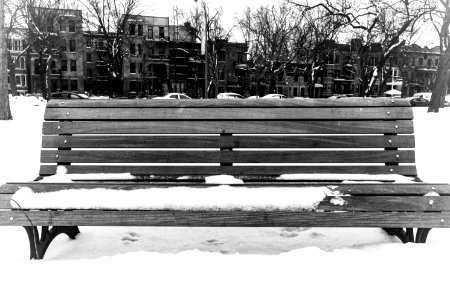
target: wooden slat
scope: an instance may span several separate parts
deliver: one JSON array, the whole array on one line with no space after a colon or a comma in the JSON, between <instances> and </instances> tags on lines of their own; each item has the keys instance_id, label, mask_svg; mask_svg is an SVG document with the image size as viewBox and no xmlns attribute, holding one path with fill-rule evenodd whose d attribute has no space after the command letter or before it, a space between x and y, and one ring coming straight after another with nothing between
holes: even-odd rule
<instances>
[{"instance_id":1,"label":"wooden slat","mask_svg":"<svg viewBox=\"0 0 450 300\"><path fill-rule=\"evenodd\" d=\"M414 151L410 150L392 151L320 151L144 151L96 150L65 150L61 151L51 150L43 150L41 153L41 162L46 163L226 163L230 162L237 163L388 163L413 163L415 160Z\"/></svg>"},{"instance_id":2,"label":"wooden slat","mask_svg":"<svg viewBox=\"0 0 450 300\"><path fill-rule=\"evenodd\" d=\"M380 212L355 212L337 213L315 212L268 212L260 211L256 212L236 211L206 211L202 212L184 211L109 211L76 210L72 211L27 211L27 215L33 222L34 226L161 226L188 226L253 227L371 227L394 228L398 227L421 228L439 228L450 227L450 212L436 213L428 212L424 213L416 212L412 213L392 212L388 213ZM22 211L0 211L0 225L30 226L30 222Z\"/></svg>"},{"instance_id":3,"label":"wooden slat","mask_svg":"<svg viewBox=\"0 0 450 300\"><path fill-rule=\"evenodd\" d=\"M403 211L423 211L432 212L450 211L450 196L385 196L348 196L346 197L342 197L345 201L345 205L335 205L330 202L332 198L330 198L320 203L317 209L327 211L356 211L373 212L392 211L396 212ZM11 202L10 202L12 195L10 194L0 194L0 209L12 209ZM107 204L108 199L105 199L105 204ZM273 202L277 202L275 198Z\"/></svg>"},{"instance_id":4,"label":"wooden slat","mask_svg":"<svg viewBox=\"0 0 450 300\"><path fill-rule=\"evenodd\" d=\"M381 108L368 107L358 108L255 108L226 108L223 107L219 108L47 108L45 114L45 120L191 120L269 120L364 120L366 119L373 120L413 119L412 108L407 107L403 108L399 107Z\"/></svg>"},{"instance_id":5,"label":"wooden slat","mask_svg":"<svg viewBox=\"0 0 450 300\"><path fill-rule=\"evenodd\" d=\"M346 211L450 211L450 196L391 196L344 196L340 197L345 201L345 205L335 205L330 202L333 198L331 197L325 201L321 202L318 209L333 211L333 210Z\"/></svg>"},{"instance_id":6,"label":"wooden slat","mask_svg":"<svg viewBox=\"0 0 450 300\"><path fill-rule=\"evenodd\" d=\"M323 174L325 173L364 174L398 174L410 176L417 176L417 171L416 166L412 165L388 166L366 166L362 165L358 166L353 165L349 166L322 166L318 165L306 166L234 166L230 167L224 166L146 166L134 166L120 165L116 166L98 165L71 165L66 166L68 173L80 174L93 173L129 173L137 175L176 175L180 176L189 175L215 175L226 174L238 176L249 176L272 175L278 176L282 174L294 174L305 173L310 174L319 173ZM56 173L56 165L41 165L39 174L44 176L47 175L52 175Z\"/></svg>"},{"instance_id":7,"label":"wooden slat","mask_svg":"<svg viewBox=\"0 0 450 300\"><path fill-rule=\"evenodd\" d=\"M414 136L409 135L405 136L398 135L394 136L286 136L134 136L43 136L42 148L155 148L384 148L388 147L403 148L414 148Z\"/></svg>"},{"instance_id":8,"label":"wooden slat","mask_svg":"<svg viewBox=\"0 0 450 300\"><path fill-rule=\"evenodd\" d=\"M349 98L335 99L331 100L327 99L259 99L203 99L181 100L169 100L125 99L117 100L113 99L103 100L98 100L92 99L87 101L83 100L52 99L48 102L47 107L124 107L215 107L363 107L367 106L374 107L381 107L385 106L392 107L399 106L401 107L410 106L409 100L403 99L377 98L347 97Z\"/></svg>"},{"instance_id":9,"label":"wooden slat","mask_svg":"<svg viewBox=\"0 0 450 300\"><path fill-rule=\"evenodd\" d=\"M216 134L220 133L243 134L381 134L387 133L396 134L410 134L414 133L413 121L409 120L383 121L271 121L266 121L135 121L117 121L113 122L101 121L51 122L44 122L43 129L43 134L154 134Z\"/></svg>"},{"instance_id":10,"label":"wooden slat","mask_svg":"<svg viewBox=\"0 0 450 300\"><path fill-rule=\"evenodd\" d=\"M284 182L279 180L278 182L273 182L259 183L257 182L233 185L237 188L283 187L298 187L325 186L333 191L354 196L423 196L430 192L435 192L442 196L450 196L450 185L446 184L411 183L405 184L394 183L372 184L363 183L357 184L347 184L337 183L329 184L321 182L310 182L306 183L292 182ZM5 195L10 196L22 187L27 187L31 189L36 193L49 192L71 189L95 189L100 188L118 190L130 190L154 188L167 188L179 186L188 186L192 188L206 188L214 185L204 183L192 182L180 182L174 181L159 183L161 182L118 182L114 183L98 181L92 182L53 183L45 182L10 183L6 185L0 186L0 196ZM9 197L2 200L9 200ZM272 200L277 202L277 199Z\"/></svg>"}]
</instances>

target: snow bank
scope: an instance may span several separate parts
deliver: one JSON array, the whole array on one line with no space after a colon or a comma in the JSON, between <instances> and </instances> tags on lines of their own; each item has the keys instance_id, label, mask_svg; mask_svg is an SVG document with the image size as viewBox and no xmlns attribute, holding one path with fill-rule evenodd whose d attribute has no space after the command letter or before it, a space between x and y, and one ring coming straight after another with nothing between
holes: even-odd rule
<instances>
[{"instance_id":1,"label":"snow bank","mask_svg":"<svg viewBox=\"0 0 450 300\"><path fill-rule=\"evenodd\" d=\"M324 180L331 181L329 180L338 181L389 181L397 183L408 183L413 182L413 178L400 175L396 174L378 174L374 175L368 174L311 174L283 174L276 179L281 180Z\"/></svg>"},{"instance_id":2,"label":"snow bank","mask_svg":"<svg viewBox=\"0 0 450 300\"><path fill-rule=\"evenodd\" d=\"M96 189L73 189L43 193L35 193L28 187L19 189L12 197L11 206L18 208L16 202L24 209L103 209L126 210L241 210L249 211L260 210L313 210L328 195L336 196L336 191L331 191L325 187L284 187L242 188L224 185L204 188L180 187L158 188L147 188L135 190L116 190L100 188Z\"/></svg>"}]
</instances>

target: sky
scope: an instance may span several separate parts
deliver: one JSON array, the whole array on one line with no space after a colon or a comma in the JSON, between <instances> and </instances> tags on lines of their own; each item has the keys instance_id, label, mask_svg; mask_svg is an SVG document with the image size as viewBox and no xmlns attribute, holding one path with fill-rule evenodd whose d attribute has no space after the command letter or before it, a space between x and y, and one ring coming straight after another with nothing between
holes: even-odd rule
<instances>
[{"instance_id":1,"label":"sky","mask_svg":"<svg viewBox=\"0 0 450 300\"><path fill-rule=\"evenodd\" d=\"M222 7L223 11L224 28L228 29L232 28L237 15L239 15L248 7L255 9L262 5L269 5L277 3L273 0L254 0L250 1L242 0L209 0L211 7ZM187 12L196 5L199 5L199 0L197 3L193 0L172 0L154 1L142 0L143 7L142 5L143 14L147 15L162 16L169 16L171 24L173 20L173 8L177 6L181 9ZM434 29L430 27L431 28L425 28L419 36L413 41L421 46L425 46L432 47L440 44L436 33L435 35ZM233 41L244 42L244 39L239 29L235 29L233 37L229 38Z\"/></svg>"}]
</instances>

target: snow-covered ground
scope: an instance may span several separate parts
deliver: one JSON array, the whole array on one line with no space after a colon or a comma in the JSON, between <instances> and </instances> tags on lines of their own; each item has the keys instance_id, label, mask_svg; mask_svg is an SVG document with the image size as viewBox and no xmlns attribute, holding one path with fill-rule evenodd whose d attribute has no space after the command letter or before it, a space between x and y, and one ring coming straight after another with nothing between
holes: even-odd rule
<instances>
[{"instance_id":1,"label":"snow-covered ground","mask_svg":"<svg viewBox=\"0 0 450 300\"><path fill-rule=\"evenodd\" d=\"M24 230L19 227L0 227L0 299L132 299L351 299L413 299L437 297L445 300L450 294L447 285L450 262L447 256L450 250L450 229L432 230L426 244L402 244L379 229L293 228L202 228L80 227L82 232L75 241L59 235L50 247L44 261L28 261L28 241ZM0 121L0 183L8 181L26 181L34 179L38 173L43 104L30 98L11 100L14 121ZM415 108L416 144L416 158L421 179L428 182L450 182L450 147L445 138L450 127L450 109L446 108L438 114L427 114L425 108Z\"/></svg>"}]
</instances>

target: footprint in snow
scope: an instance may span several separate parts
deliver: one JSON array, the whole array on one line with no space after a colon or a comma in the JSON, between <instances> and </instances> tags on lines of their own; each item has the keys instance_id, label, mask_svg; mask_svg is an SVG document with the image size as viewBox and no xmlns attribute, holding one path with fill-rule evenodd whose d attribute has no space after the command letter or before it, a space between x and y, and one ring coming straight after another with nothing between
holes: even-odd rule
<instances>
[{"instance_id":1,"label":"footprint in snow","mask_svg":"<svg viewBox=\"0 0 450 300\"><path fill-rule=\"evenodd\" d=\"M297 237L299 234L301 232L309 230L311 228L305 227L286 227L281 230L280 236L287 238Z\"/></svg>"},{"instance_id":2,"label":"footprint in snow","mask_svg":"<svg viewBox=\"0 0 450 300\"><path fill-rule=\"evenodd\" d=\"M211 240L207 240L206 243L212 245L221 245L224 243L214 239L209 239Z\"/></svg>"},{"instance_id":3,"label":"footprint in snow","mask_svg":"<svg viewBox=\"0 0 450 300\"><path fill-rule=\"evenodd\" d=\"M139 234L132 232L128 232L130 233L126 233L126 234L121 240L125 243L127 244L131 242L135 242L139 240Z\"/></svg>"}]
</instances>

